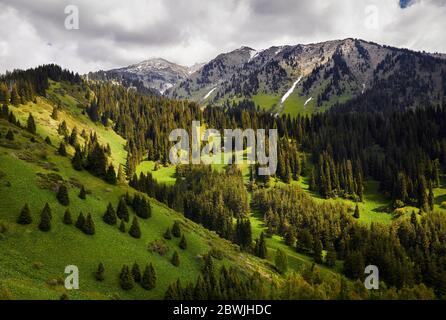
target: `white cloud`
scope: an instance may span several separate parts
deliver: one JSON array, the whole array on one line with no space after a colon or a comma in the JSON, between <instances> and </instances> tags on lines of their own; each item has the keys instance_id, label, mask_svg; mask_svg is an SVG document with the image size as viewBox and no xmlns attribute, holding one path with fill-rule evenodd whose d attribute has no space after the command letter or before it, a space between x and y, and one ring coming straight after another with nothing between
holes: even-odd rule
<instances>
[{"instance_id":1,"label":"white cloud","mask_svg":"<svg viewBox=\"0 0 446 320\"><path fill-rule=\"evenodd\" d=\"M166 0L143 0L125 1L111 0L98 2L86 0L42 0L37 2L30 0L3 0L0 4L0 72L17 68L27 68L38 64L54 62L79 72L123 66L155 56L161 56L175 62L188 65L211 59L221 52L227 52L243 45L259 49L274 45L308 43L351 37L355 37L390 45L420 50L446 52L446 41L442 33L446 28L446 7L441 0L419 0L404 10L399 7L398 0L368 0L364 1L346 0L273 0L190 0L186 1ZM80 12L80 30L66 30L64 26L64 7L69 4L78 5Z\"/></svg>"}]
</instances>

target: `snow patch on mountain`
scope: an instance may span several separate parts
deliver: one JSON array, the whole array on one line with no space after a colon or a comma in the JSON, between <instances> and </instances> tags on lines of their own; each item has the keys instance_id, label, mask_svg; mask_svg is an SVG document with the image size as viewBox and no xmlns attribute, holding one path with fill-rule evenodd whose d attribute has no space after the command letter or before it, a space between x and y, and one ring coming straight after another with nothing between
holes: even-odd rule
<instances>
[{"instance_id":1,"label":"snow patch on mountain","mask_svg":"<svg viewBox=\"0 0 446 320\"><path fill-rule=\"evenodd\" d=\"M283 104L289 97L294 91L298 83L301 81L302 77L302 76L298 78L299 79L295 81L292 86L285 94L282 98L281 100L281 104Z\"/></svg>"},{"instance_id":2,"label":"snow patch on mountain","mask_svg":"<svg viewBox=\"0 0 446 320\"><path fill-rule=\"evenodd\" d=\"M311 97L309 98L305 101L304 106L305 106L311 101L312 101L313 98Z\"/></svg>"},{"instance_id":3,"label":"snow patch on mountain","mask_svg":"<svg viewBox=\"0 0 446 320\"><path fill-rule=\"evenodd\" d=\"M218 88L216 87L215 87L209 91L203 98L203 100L205 100L210 97L210 95Z\"/></svg>"}]
</instances>

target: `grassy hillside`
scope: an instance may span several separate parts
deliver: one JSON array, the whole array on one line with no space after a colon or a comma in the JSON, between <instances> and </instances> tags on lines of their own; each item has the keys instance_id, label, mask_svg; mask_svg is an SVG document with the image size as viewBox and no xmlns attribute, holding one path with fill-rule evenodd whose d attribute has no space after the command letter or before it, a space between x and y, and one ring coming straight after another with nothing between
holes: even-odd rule
<instances>
[{"instance_id":1,"label":"grassy hillside","mask_svg":"<svg viewBox=\"0 0 446 320\"><path fill-rule=\"evenodd\" d=\"M64 291L73 299L107 299L111 298L134 299L163 298L166 288L179 277L183 281L194 281L202 268L201 257L212 249L220 250L224 255L224 259L215 261L217 265L232 265L250 271L257 270L268 277L274 273L265 262L243 253L235 246L152 199L152 217L147 220L139 219L142 235L141 239L134 239L127 233L121 233L116 226L109 226L101 220L109 201L116 208L120 195L136 192L125 185L112 186L84 171L78 172L73 169L69 158L56 154L60 139L57 133L58 124L65 119L70 130L75 126L79 129L94 130L103 144L110 144L112 151L112 159L115 164L123 163L125 159L124 140L111 130L92 123L82 111L82 98L69 92L77 89L53 82L47 98L37 98L37 102L10 108L24 124L30 111L36 120L38 134L33 139L31 134L0 119L0 223L2 231L0 235L0 296L17 299L58 299ZM149 263L153 263L158 278L155 290L147 291L138 286L127 292L119 287L119 271L124 264L131 266L136 261L142 269ZM65 225L62 220L66 208L58 203L55 192L62 181L68 186L70 199L69 208L75 221L80 212L91 213L96 227L96 233L92 236L86 235L72 225ZM67 265L77 265L80 272L80 290L65 291L63 284L64 270ZM176 221L180 221L188 244L187 250L182 250L178 247L179 239L163 240L163 232ZM53 215L51 231L46 233L39 230L40 212L48 201ZM25 203L29 205L34 222L26 227L15 222L21 209ZM163 241L168 251L165 255L149 252L148 245L158 240ZM93 274L101 261L105 267L105 280L101 282L96 281ZM51 111L56 102L63 105L58 120L51 119ZM174 250L179 252L181 265L177 268L169 262ZM88 192L86 200L81 200L78 196L82 184ZM12 130L15 136L14 141L4 139L8 130ZM46 136L50 136L52 147L43 141Z\"/></svg>"}]
</instances>

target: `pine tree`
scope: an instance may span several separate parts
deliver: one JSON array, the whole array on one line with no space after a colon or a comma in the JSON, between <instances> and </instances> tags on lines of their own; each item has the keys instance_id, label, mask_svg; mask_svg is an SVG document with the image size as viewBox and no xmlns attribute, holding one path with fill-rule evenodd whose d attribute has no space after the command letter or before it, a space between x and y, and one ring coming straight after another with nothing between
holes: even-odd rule
<instances>
[{"instance_id":1,"label":"pine tree","mask_svg":"<svg viewBox=\"0 0 446 320\"><path fill-rule=\"evenodd\" d=\"M418 206L421 210L426 211L428 211L428 196L426 190L426 180L424 176L420 175L418 179Z\"/></svg>"},{"instance_id":2,"label":"pine tree","mask_svg":"<svg viewBox=\"0 0 446 320\"><path fill-rule=\"evenodd\" d=\"M82 185L80 190L79 197L80 199L85 200L86 198L86 191L83 185Z\"/></svg>"},{"instance_id":3,"label":"pine tree","mask_svg":"<svg viewBox=\"0 0 446 320\"><path fill-rule=\"evenodd\" d=\"M123 168L121 164L119 164L118 172L117 177L117 182L120 184L125 184L126 180L125 174Z\"/></svg>"},{"instance_id":4,"label":"pine tree","mask_svg":"<svg viewBox=\"0 0 446 320\"><path fill-rule=\"evenodd\" d=\"M146 267L144 273L141 279L141 285L144 289L149 290L151 290L156 287L156 273L154 268L153 267L152 263L151 263L147 266Z\"/></svg>"},{"instance_id":5,"label":"pine tree","mask_svg":"<svg viewBox=\"0 0 446 320\"><path fill-rule=\"evenodd\" d=\"M433 190L432 183L429 183L429 187L428 202L429 209L432 211L434 210L434 195Z\"/></svg>"},{"instance_id":6,"label":"pine tree","mask_svg":"<svg viewBox=\"0 0 446 320\"><path fill-rule=\"evenodd\" d=\"M129 230L129 234L133 237L137 239L141 238L141 232L138 221L136 217L134 217L132 223L132 224Z\"/></svg>"},{"instance_id":7,"label":"pine tree","mask_svg":"<svg viewBox=\"0 0 446 320\"><path fill-rule=\"evenodd\" d=\"M83 169L83 158L82 153L78 145L75 149L75 154L72 160L72 164L74 169L78 171L82 171Z\"/></svg>"},{"instance_id":8,"label":"pine tree","mask_svg":"<svg viewBox=\"0 0 446 320\"><path fill-rule=\"evenodd\" d=\"M360 213L358 205L356 205L353 217L356 219L359 219L360 217Z\"/></svg>"},{"instance_id":9,"label":"pine tree","mask_svg":"<svg viewBox=\"0 0 446 320\"><path fill-rule=\"evenodd\" d=\"M18 92L16 84L14 84L11 91L11 104L15 106L17 106L21 103L21 99Z\"/></svg>"},{"instance_id":10,"label":"pine tree","mask_svg":"<svg viewBox=\"0 0 446 320\"><path fill-rule=\"evenodd\" d=\"M52 114L51 113L51 118L54 120L58 120L59 116L59 112L58 107L53 107Z\"/></svg>"},{"instance_id":11,"label":"pine tree","mask_svg":"<svg viewBox=\"0 0 446 320\"><path fill-rule=\"evenodd\" d=\"M56 197L60 204L64 206L68 206L69 204L69 198L68 191L67 187L64 184L60 185L60 186Z\"/></svg>"},{"instance_id":12,"label":"pine tree","mask_svg":"<svg viewBox=\"0 0 446 320\"><path fill-rule=\"evenodd\" d=\"M179 245L179 246L182 250L186 250L187 248L187 243L186 239L184 235L182 235Z\"/></svg>"},{"instance_id":13,"label":"pine tree","mask_svg":"<svg viewBox=\"0 0 446 320\"><path fill-rule=\"evenodd\" d=\"M64 142L61 142L58 149L58 154L61 156L67 156L67 154L66 147Z\"/></svg>"},{"instance_id":14,"label":"pine tree","mask_svg":"<svg viewBox=\"0 0 446 320\"><path fill-rule=\"evenodd\" d=\"M94 235L95 233L95 225L92 217L90 213L88 214L82 229L83 232L88 235Z\"/></svg>"},{"instance_id":15,"label":"pine tree","mask_svg":"<svg viewBox=\"0 0 446 320\"><path fill-rule=\"evenodd\" d=\"M119 229L122 233L125 233L126 232L126 228L125 223L122 219L120 222Z\"/></svg>"},{"instance_id":16,"label":"pine tree","mask_svg":"<svg viewBox=\"0 0 446 320\"><path fill-rule=\"evenodd\" d=\"M103 216L103 221L106 223L110 225L116 225L117 221L117 217L114 209L111 203L109 203L107 207L107 209L104 215Z\"/></svg>"},{"instance_id":17,"label":"pine tree","mask_svg":"<svg viewBox=\"0 0 446 320\"><path fill-rule=\"evenodd\" d=\"M21 211L19 216L17 220L17 223L23 225L28 225L32 223L32 219L29 207L28 208L28 204L25 204Z\"/></svg>"},{"instance_id":18,"label":"pine tree","mask_svg":"<svg viewBox=\"0 0 446 320\"><path fill-rule=\"evenodd\" d=\"M83 230L84 226L86 221L84 216L82 212L80 212L80 213L75 224L76 228L81 229L79 230Z\"/></svg>"},{"instance_id":19,"label":"pine tree","mask_svg":"<svg viewBox=\"0 0 446 320\"><path fill-rule=\"evenodd\" d=\"M36 125L33 117L31 113L30 112L27 121L27 131L33 134L36 134L37 130L36 129Z\"/></svg>"},{"instance_id":20,"label":"pine tree","mask_svg":"<svg viewBox=\"0 0 446 320\"><path fill-rule=\"evenodd\" d=\"M65 211L63 220L64 224L68 225L72 225L73 223L70 210L67 208Z\"/></svg>"},{"instance_id":21,"label":"pine tree","mask_svg":"<svg viewBox=\"0 0 446 320\"><path fill-rule=\"evenodd\" d=\"M123 197L121 197L118 204L117 211L117 215L119 219L126 221L124 222L129 222L129 215L127 206L125 201Z\"/></svg>"},{"instance_id":22,"label":"pine tree","mask_svg":"<svg viewBox=\"0 0 446 320\"><path fill-rule=\"evenodd\" d=\"M171 261L172 265L176 266L177 268L180 264L179 256L177 251L175 251L172 256Z\"/></svg>"},{"instance_id":23,"label":"pine tree","mask_svg":"<svg viewBox=\"0 0 446 320\"><path fill-rule=\"evenodd\" d=\"M322 243L317 235L315 238L313 242L313 257L315 262L318 263L322 263L322 249L323 251Z\"/></svg>"},{"instance_id":24,"label":"pine tree","mask_svg":"<svg viewBox=\"0 0 446 320\"><path fill-rule=\"evenodd\" d=\"M52 216L50 207L49 207L48 203L47 203L42 211L40 219L39 228L42 231L47 232L51 230L51 220Z\"/></svg>"},{"instance_id":25,"label":"pine tree","mask_svg":"<svg viewBox=\"0 0 446 320\"><path fill-rule=\"evenodd\" d=\"M1 84L0 82L0 104L3 105L8 105L9 103L10 96L8 88L6 84L2 82Z\"/></svg>"},{"instance_id":26,"label":"pine tree","mask_svg":"<svg viewBox=\"0 0 446 320\"><path fill-rule=\"evenodd\" d=\"M52 142L49 136L47 136L44 141L46 142L44 143L46 143L51 146L52 146Z\"/></svg>"},{"instance_id":27,"label":"pine tree","mask_svg":"<svg viewBox=\"0 0 446 320\"><path fill-rule=\"evenodd\" d=\"M103 263L99 263L97 270L95 273L95 277L97 281L103 281L105 279L104 272L105 274L105 269Z\"/></svg>"},{"instance_id":28,"label":"pine tree","mask_svg":"<svg viewBox=\"0 0 446 320\"><path fill-rule=\"evenodd\" d=\"M336 262L336 258L337 258L336 252L332 244L330 244L327 249L327 251L325 259L326 265L329 267L334 267Z\"/></svg>"},{"instance_id":29,"label":"pine tree","mask_svg":"<svg viewBox=\"0 0 446 320\"><path fill-rule=\"evenodd\" d=\"M136 283L139 283L141 280L141 273L139 265L135 262L132 267L132 270L131 270L133 278Z\"/></svg>"},{"instance_id":30,"label":"pine tree","mask_svg":"<svg viewBox=\"0 0 446 320\"><path fill-rule=\"evenodd\" d=\"M164 239L169 240L173 239L172 238L170 227L169 229L168 227L163 235Z\"/></svg>"},{"instance_id":31,"label":"pine tree","mask_svg":"<svg viewBox=\"0 0 446 320\"><path fill-rule=\"evenodd\" d=\"M287 256L280 248L276 250L275 260L275 264L277 271L281 274L285 274L287 270L288 267L288 263Z\"/></svg>"},{"instance_id":32,"label":"pine tree","mask_svg":"<svg viewBox=\"0 0 446 320\"><path fill-rule=\"evenodd\" d=\"M259 239L256 241L255 252L256 256L257 256L262 259L265 259L267 255L267 249L265 240L264 235L264 233L262 232Z\"/></svg>"},{"instance_id":33,"label":"pine tree","mask_svg":"<svg viewBox=\"0 0 446 320\"><path fill-rule=\"evenodd\" d=\"M116 185L117 181L116 172L115 174L114 166L111 164L108 168L108 169L105 176L105 181L109 183L109 184Z\"/></svg>"},{"instance_id":34,"label":"pine tree","mask_svg":"<svg viewBox=\"0 0 446 320\"><path fill-rule=\"evenodd\" d=\"M132 275L127 265L124 265L121 270L120 277L120 285L122 289L127 291L132 289L134 286L134 280Z\"/></svg>"},{"instance_id":35,"label":"pine tree","mask_svg":"<svg viewBox=\"0 0 446 320\"><path fill-rule=\"evenodd\" d=\"M14 135L12 131L10 130L12 129L9 129L5 137L7 140L13 141L14 139Z\"/></svg>"},{"instance_id":36,"label":"pine tree","mask_svg":"<svg viewBox=\"0 0 446 320\"><path fill-rule=\"evenodd\" d=\"M172 235L177 238L181 237L181 230L179 221L175 221L172 228Z\"/></svg>"}]
</instances>

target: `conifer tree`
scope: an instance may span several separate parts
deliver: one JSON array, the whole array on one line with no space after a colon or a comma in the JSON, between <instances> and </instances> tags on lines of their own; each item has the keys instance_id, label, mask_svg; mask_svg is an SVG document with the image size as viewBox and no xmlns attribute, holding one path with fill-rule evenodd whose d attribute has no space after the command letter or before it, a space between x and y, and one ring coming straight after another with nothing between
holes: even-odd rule
<instances>
[{"instance_id":1,"label":"conifer tree","mask_svg":"<svg viewBox=\"0 0 446 320\"><path fill-rule=\"evenodd\" d=\"M88 235L94 235L95 233L95 225L92 217L90 213L88 214L82 229L83 232Z\"/></svg>"},{"instance_id":2,"label":"conifer tree","mask_svg":"<svg viewBox=\"0 0 446 320\"><path fill-rule=\"evenodd\" d=\"M47 136L44 141L46 141L44 142L51 146L52 144L52 142L49 136Z\"/></svg>"},{"instance_id":3,"label":"conifer tree","mask_svg":"<svg viewBox=\"0 0 446 320\"><path fill-rule=\"evenodd\" d=\"M73 223L70 210L67 208L65 211L63 220L64 224L68 225L72 225Z\"/></svg>"},{"instance_id":4,"label":"conifer tree","mask_svg":"<svg viewBox=\"0 0 446 320\"><path fill-rule=\"evenodd\" d=\"M137 239L141 238L141 232L137 218L138 217L134 217L132 223L132 224L129 230L129 234L133 237Z\"/></svg>"},{"instance_id":5,"label":"conifer tree","mask_svg":"<svg viewBox=\"0 0 446 320\"><path fill-rule=\"evenodd\" d=\"M182 235L179 245L179 246L182 250L186 250L187 248L187 243L186 239L184 235Z\"/></svg>"},{"instance_id":6,"label":"conifer tree","mask_svg":"<svg viewBox=\"0 0 446 320\"><path fill-rule=\"evenodd\" d=\"M172 230L172 235L177 238L181 237L181 230L179 221L175 221L174 223L171 232Z\"/></svg>"},{"instance_id":7,"label":"conifer tree","mask_svg":"<svg viewBox=\"0 0 446 320\"><path fill-rule=\"evenodd\" d=\"M64 206L68 206L69 204L69 198L68 191L67 187L64 184L60 185L60 186L56 197L60 204Z\"/></svg>"},{"instance_id":8,"label":"conifer tree","mask_svg":"<svg viewBox=\"0 0 446 320\"><path fill-rule=\"evenodd\" d=\"M120 285L122 289L127 291L132 289L134 286L134 280L132 275L130 271L129 272L129 267L126 265L124 265L121 270L119 278L120 278Z\"/></svg>"},{"instance_id":9,"label":"conifer tree","mask_svg":"<svg viewBox=\"0 0 446 320\"><path fill-rule=\"evenodd\" d=\"M35 121L31 113L30 112L27 121L27 131L33 134L36 134L36 126Z\"/></svg>"},{"instance_id":10,"label":"conifer tree","mask_svg":"<svg viewBox=\"0 0 446 320\"><path fill-rule=\"evenodd\" d=\"M288 263L287 256L280 248L276 250L275 260L275 264L276 268L280 274L285 274L287 270L288 266Z\"/></svg>"},{"instance_id":11,"label":"conifer tree","mask_svg":"<svg viewBox=\"0 0 446 320\"><path fill-rule=\"evenodd\" d=\"M353 217L356 219L359 219L360 217L360 213L358 205L356 205Z\"/></svg>"},{"instance_id":12,"label":"conifer tree","mask_svg":"<svg viewBox=\"0 0 446 320\"><path fill-rule=\"evenodd\" d=\"M67 154L66 147L64 142L61 142L58 149L58 154L61 156L67 156Z\"/></svg>"},{"instance_id":13,"label":"conifer tree","mask_svg":"<svg viewBox=\"0 0 446 320\"><path fill-rule=\"evenodd\" d=\"M169 227L168 227L163 235L164 239L169 240L173 239L172 238L171 231Z\"/></svg>"},{"instance_id":14,"label":"conifer tree","mask_svg":"<svg viewBox=\"0 0 446 320\"><path fill-rule=\"evenodd\" d=\"M81 229L79 230L83 230L84 226L86 221L84 216L82 212L81 211L77 219L75 224L76 228Z\"/></svg>"},{"instance_id":15,"label":"conifer tree","mask_svg":"<svg viewBox=\"0 0 446 320\"><path fill-rule=\"evenodd\" d=\"M123 197L121 197L118 204L117 210L117 214L118 218L125 221L125 222L129 222L129 215L127 206L125 201Z\"/></svg>"},{"instance_id":16,"label":"conifer tree","mask_svg":"<svg viewBox=\"0 0 446 320\"><path fill-rule=\"evenodd\" d=\"M103 281L105 279L104 272L105 274L105 269L103 263L99 263L97 270L95 273L95 277L97 281Z\"/></svg>"},{"instance_id":17,"label":"conifer tree","mask_svg":"<svg viewBox=\"0 0 446 320\"><path fill-rule=\"evenodd\" d=\"M123 233L127 232L126 231L126 228L124 220L120 220L119 230Z\"/></svg>"},{"instance_id":18,"label":"conifer tree","mask_svg":"<svg viewBox=\"0 0 446 320\"><path fill-rule=\"evenodd\" d=\"M42 231L47 232L51 230L51 218L52 216L50 208L48 204L49 203L47 203L42 211L40 219L39 228Z\"/></svg>"},{"instance_id":19,"label":"conifer tree","mask_svg":"<svg viewBox=\"0 0 446 320\"><path fill-rule=\"evenodd\" d=\"M323 251L322 243L317 235L316 235L314 240L313 243L313 257L315 262L318 263L322 263L322 249Z\"/></svg>"},{"instance_id":20,"label":"conifer tree","mask_svg":"<svg viewBox=\"0 0 446 320\"><path fill-rule=\"evenodd\" d=\"M118 169L117 180L118 184L125 184L126 180L125 174L123 168L121 164L120 163Z\"/></svg>"},{"instance_id":21,"label":"conifer tree","mask_svg":"<svg viewBox=\"0 0 446 320\"><path fill-rule=\"evenodd\" d=\"M256 242L255 249L255 255L262 259L265 259L267 255L267 249L265 240L264 235L264 233L262 232L259 238Z\"/></svg>"},{"instance_id":22,"label":"conifer tree","mask_svg":"<svg viewBox=\"0 0 446 320\"><path fill-rule=\"evenodd\" d=\"M432 183L429 183L429 187L428 202L428 206L431 212L432 211L434 210L434 195L433 190Z\"/></svg>"},{"instance_id":23,"label":"conifer tree","mask_svg":"<svg viewBox=\"0 0 446 320\"><path fill-rule=\"evenodd\" d=\"M141 273L139 265L135 262L132 267L132 270L131 270L133 278L136 283L140 283L141 279Z\"/></svg>"},{"instance_id":24,"label":"conifer tree","mask_svg":"<svg viewBox=\"0 0 446 320\"><path fill-rule=\"evenodd\" d=\"M5 137L7 140L13 141L14 139L14 135L12 131L10 130L12 129L9 129Z\"/></svg>"},{"instance_id":25,"label":"conifer tree","mask_svg":"<svg viewBox=\"0 0 446 320\"><path fill-rule=\"evenodd\" d=\"M144 289L149 290L151 290L156 287L156 279L157 281L155 269L154 270L153 266L151 262L148 266L147 265L141 279L141 285Z\"/></svg>"},{"instance_id":26,"label":"conifer tree","mask_svg":"<svg viewBox=\"0 0 446 320\"><path fill-rule=\"evenodd\" d=\"M110 184L115 185L117 183L117 179L114 167L112 164L108 167L105 178L106 183L107 181Z\"/></svg>"},{"instance_id":27,"label":"conifer tree","mask_svg":"<svg viewBox=\"0 0 446 320\"><path fill-rule=\"evenodd\" d=\"M114 209L111 203L109 203L106 210L105 214L103 216L103 221L108 224L111 225L116 225L117 221L117 217Z\"/></svg>"},{"instance_id":28,"label":"conifer tree","mask_svg":"<svg viewBox=\"0 0 446 320\"><path fill-rule=\"evenodd\" d=\"M83 185L82 185L80 190L79 197L80 199L85 200L86 198L86 191Z\"/></svg>"},{"instance_id":29,"label":"conifer tree","mask_svg":"<svg viewBox=\"0 0 446 320\"><path fill-rule=\"evenodd\" d=\"M10 96L8 88L6 84L2 82L1 84L0 82L0 104L3 105L8 105L9 103Z\"/></svg>"},{"instance_id":30,"label":"conifer tree","mask_svg":"<svg viewBox=\"0 0 446 320\"><path fill-rule=\"evenodd\" d=\"M11 104L15 106L17 106L21 103L21 99L18 92L16 84L15 83L12 87L11 94Z\"/></svg>"},{"instance_id":31,"label":"conifer tree","mask_svg":"<svg viewBox=\"0 0 446 320\"><path fill-rule=\"evenodd\" d=\"M78 171L82 171L83 167L83 158L82 153L78 145L75 149L75 154L72 160L72 164L74 169Z\"/></svg>"},{"instance_id":32,"label":"conifer tree","mask_svg":"<svg viewBox=\"0 0 446 320\"><path fill-rule=\"evenodd\" d=\"M177 251L174 251L173 255L172 256L171 261L172 265L173 265L177 267L180 265L180 261L179 256Z\"/></svg>"},{"instance_id":33,"label":"conifer tree","mask_svg":"<svg viewBox=\"0 0 446 320\"><path fill-rule=\"evenodd\" d=\"M18 224L27 225L32 223L32 219L30 211L28 204L25 204L21 211L17 221Z\"/></svg>"}]
</instances>

